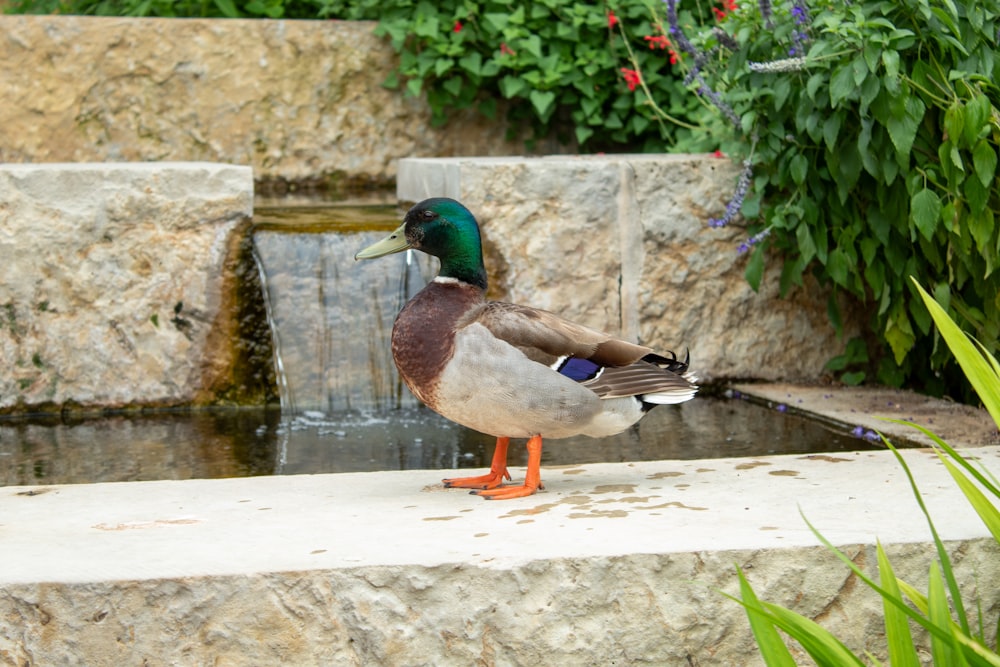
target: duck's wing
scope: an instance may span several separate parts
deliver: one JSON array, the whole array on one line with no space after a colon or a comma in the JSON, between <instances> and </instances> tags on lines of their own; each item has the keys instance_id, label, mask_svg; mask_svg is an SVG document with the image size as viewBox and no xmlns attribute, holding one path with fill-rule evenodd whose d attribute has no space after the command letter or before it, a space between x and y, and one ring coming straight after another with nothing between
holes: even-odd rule
<instances>
[{"instance_id":1,"label":"duck's wing","mask_svg":"<svg viewBox=\"0 0 1000 667\"><path fill-rule=\"evenodd\" d=\"M490 302L476 313L475 321L487 328L494 336L518 348L531 360L547 365L557 372L582 384L602 398L634 396L647 403L677 403L690 399L697 390L696 377L689 372L688 359L679 360L674 353L658 354L647 347L622 340L610 335L572 322L547 311L503 302Z\"/></svg>"},{"instance_id":2,"label":"duck's wing","mask_svg":"<svg viewBox=\"0 0 1000 667\"><path fill-rule=\"evenodd\" d=\"M504 302L490 301L475 314L475 321L484 326L496 337L516 347L532 360L551 366L562 358L576 358L589 360L601 366L627 366L652 353L651 348L625 341L605 333L575 323L544 310Z\"/></svg>"}]
</instances>

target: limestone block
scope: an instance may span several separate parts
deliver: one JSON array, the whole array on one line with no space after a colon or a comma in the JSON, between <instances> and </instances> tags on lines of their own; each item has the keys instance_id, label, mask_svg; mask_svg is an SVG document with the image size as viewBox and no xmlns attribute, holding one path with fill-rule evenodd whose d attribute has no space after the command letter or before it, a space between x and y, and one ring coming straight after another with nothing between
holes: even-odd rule
<instances>
[{"instance_id":1,"label":"limestone block","mask_svg":"<svg viewBox=\"0 0 1000 667\"><path fill-rule=\"evenodd\" d=\"M232 267L252 211L252 180L250 168L202 163L0 165L0 396L0 410L32 407L162 405L206 402L232 384L237 352L238 307Z\"/></svg>"},{"instance_id":2,"label":"limestone block","mask_svg":"<svg viewBox=\"0 0 1000 667\"><path fill-rule=\"evenodd\" d=\"M845 337L838 338L826 315L827 291L810 280L783 298L779 296L780 258L772 257L759 292L754 292L744 280L746 258L735 251L747 231L738 223L722 229L709 228L707 218L722 213L738 174L731 162L706 155L608 155L534 158L408 158L400 162L397 192L401 200L416 201L431 196L452 196L467 204L482 224L488 271L494 284L491 296L546 308L590 326L623 335L656 348L691 351L695 367L702 378L790 379L813 380L822 375L825 362L843 350L847 339L862 329L862 318L845 303Z\"/></svg>"},{"instance_id":3,"label":"limestone block","mask_svg":"<svg viewBox=\"0 0 1000 667\"><path fill-rule=\"evenodd\" d=\"M372 34L375 22L167 19L143 19L71 16L0 16L0 88L5 92L0 111L0 162L201 160L253 166L255 177L265 181L306 181L334 187L346 184L391 184L397 158L410 155L485 155L523 152L523 141L505 139L506 123L484 118L472 111L457 113L447 127L430 127L431 114L425 101L381 86L397 60L387 41Z\"/></svg>"},{"instance_id":4,"label":"limestone block","mask_svg":"<svg viewBox=\"0 0 1000 667\"><path fill-rule=\"evenodd\" d=\"M890 451L797 456L591 464L543 470L546 489L533 497L490 503L434 482L452 471L418 471L0 488L0 665L440 665L760 665L744 609L718 592L737 593L736 565L742 568L762 599L789 607L822 624L855 651L886 659L880 599L817 542L803 515L866 572L876 574L875 539L885 545L897 576L924 590L935 550L906 476ZM910 449L902 454L921 489L950 555L967 604L980 599L987 627L994 627L1000 605L998 545L932 452ZM977 461L992 475L1000 468L1000 447L977 448ZM928 648L926 634L915 633L921 650Z\"/></svg>"}]
</instances>

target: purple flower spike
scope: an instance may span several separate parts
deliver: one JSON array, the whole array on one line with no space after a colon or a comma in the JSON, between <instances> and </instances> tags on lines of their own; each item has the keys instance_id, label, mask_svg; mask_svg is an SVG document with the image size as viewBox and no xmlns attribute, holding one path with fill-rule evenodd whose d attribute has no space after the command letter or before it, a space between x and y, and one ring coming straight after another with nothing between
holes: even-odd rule
<instances>
[{"instance_id":1,"label":"purple flower spike","mask_svg":"<svg viewBox=\"0 0 1000 667\"><path fill-rule=\"evenodd\" d=\"M859 438L863 438L864 434L864 428L860 425L858 425L853 428L851 432L853 436Z\"/></svg>"}]
</instances>

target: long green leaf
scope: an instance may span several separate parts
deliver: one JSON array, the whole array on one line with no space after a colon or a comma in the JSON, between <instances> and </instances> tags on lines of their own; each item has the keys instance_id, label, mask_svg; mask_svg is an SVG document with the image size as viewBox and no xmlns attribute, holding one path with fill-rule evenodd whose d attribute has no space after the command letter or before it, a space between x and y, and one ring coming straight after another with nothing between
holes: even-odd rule
<instances>
[{"instance_id":1,"label":"long green leaf","mask_svg":"<svg viewBox=\"0 0 1000 667\"><path fill-rule=\"evenodd\" d=\"M897 608L932 634L937 634L946 639L948 634L947 629L937 628L923 615L912 609L901 600L892 597L887 590L874 581L845 554L826 538L802 515L807 525L820 542L851 569L867 586L879 594L883 599L887 599ZM900 586L904 584L899 581ZM905 593L909 596L909 592Z\"/></svg>"},{"instance_id":2,"label":"long green leaf","mask_svg":"<svg viewBox=\"0 0 1000 667\"><path fill-rule=\"evenodd\" d=\"M966 656L972 665L988 667L1000 667L1000 654L992 650L977 639L963 633L959 627L954 621L950 619L950 625L952 636L952 640L964 647ZM926 596L914 587L902 580L896 580L903 593L923 614L927 614L929 609L928 600ZM938 634L941 638L945 639L943 635Z\"/></svg>"},{"instance_id":3,"label":"long green leaf","mask_svg":"<svg viewBox=\"0 0 1000 667\"><path fill-rule=\"evenodd\" d=\"M939 330L978 395L998 426L1000 426L1000 373L997 361L979 343L974 344L949 317L946 312L920 285L915 279L910 277Z\"/></svg>"},{"instance_id":4,"label":"long green leaf","mask_svg":"<svg viewBox=\"0 0 1000 667\"><path fill-rule=\"evenodd\" d=\"M888 653L890 662L893 667L919 667L920 663L915 649L907 615L900 611L894 600L903 601L898 584L890 562L880 542L877 542L877 552L879 579L883 587L891 597L883 597L884 622L886 631Z\"/></svg>"},{"instance_id":5,"label":"long green leaf","mask_svg":"<svg viewBox=\"0 0 1000 667\"><path fill-rule=\"evenodd\" d=\"M927 602L929 619L937 626L950 629L952 621L944 588L937 562L932 561L929 574ZM934 665L941 667L957 667L965 662L960 653L953 650L953 640L950 631L947 640L937 636L931 636L931 652Z\"/></svg>"},{"instance_id":6,"label":"long green leaf","mask_svg":"<svg viewBox=\"0 0 1000 667\"><path fill-rule=\"evenodd\" d=\"M760 651L768 667L795 667L795 661L773 623L769 614L757 597L752 587L746 579L742 569L737 568L740 585L741 602L746 609L751 628Z\"/></svg>"},{"instance_id":7,"label":"long green leaf","mask_svg":"<svg viewBox=\"0 0 1000 667\"><path fill-rule=\"evenodd\" d=\"M926 520L934 541L941 569L948 584L949 589L961 629L966 634L971 634L966 613L962 600L961 592L954 574L948 554L942 539L941 539L912 474L902 455L888 440L883 437L883 441L892 452L900 465L903 469L911 487L914 496Z\"/></svg>"},{"instance_id":8,"label":"long green leaf","mask_svg":"<svg viewBox=\"0 0 1000 667\"><path fill-rule=\"evenodd\" d=\"M773 614L775 624L800 643L820 667L864 667L864 663L830 632L814 621L783 607L769 603L763 603L764 607Z\"/></svg>"}]
</instances>

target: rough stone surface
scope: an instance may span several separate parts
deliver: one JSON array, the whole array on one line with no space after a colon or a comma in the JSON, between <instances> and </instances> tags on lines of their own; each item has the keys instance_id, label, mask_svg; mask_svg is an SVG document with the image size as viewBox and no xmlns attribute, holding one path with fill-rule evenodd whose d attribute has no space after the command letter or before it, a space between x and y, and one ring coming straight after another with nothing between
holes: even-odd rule
<instances>
[{"instance_id":1,"label":"rough stone surface","mask_svg":"<svg viewBox=\"0 0 1000 667\"><path fill-rule=\"evenodd\" d=\"M816 379L829 359L843 351L846 341L863 329L864 317L845 308L844 337L838 337L826 313L827 291L810 281L781 298L779 294L780 263L774 257L756 294L744 279L746 256L737 255L736 246L747 234L738 224L717 230L707 226L708 217L722 213L738 174L730 162L705 155L612 155L536 158L411 158L400 161L397 192L401 200L415 201L432 196L451 196L467 204L482 224L494 296L551 310L590 326L622 334L651 346L683 352L690 347L696 370L702 378Z\"/></svg>"},{"instance_id":2,"label":"rough stone surface","mask_svg":"<svg viewBox=\"0 0 1000 667\"><path fill-rule=\"evenodd\" d=\"M237 355L237 289L232 268L252 212L252 178L250 168L200 163L167 164L0 165L0 369L0 410L49 408L62 406L95 407L190 404L209 401L232 387Z\"/></svg>"},{"instance_id":3,"label":"rough stone surface","mask_svg":"<svg viewBox=\"0 0 1000 667\"><path fill-rule=\"evenodd\" d=\"M490 503L432 482L450 470L10 488L0 490L0 665L124 664L307 665L585 665L635 664L760 665L743 610L716 591L736 592L735 565L741 565L762 599L786 605L824 625L854 649L885 658L880 600L816 542L799 511L867 572L875 573L875 538L885 544L897 575L923 589L934 547L905 475L888 451L826 455L588 465L543 469L547 490L530 498ZM968 599L981 597L985 619L995 619L1000 607L1000 550L931 452L908 449L904 454L953 557L957 576ZM978 461L995 474L1000 471L1000 447L977 448Z\"/></svg>"},{"instance_id":4,"label":"rough stone surface","mask_svg":"<svg viewBox=\"0 0 1000 667\"><path fill-rule=\"evenodd\" d=\"M734 384L732 389L775 407L782 406L789 412L798 413L848 429L860 427L866 431L880 432L898 444L907 442L927 446L934 445L933 440L908 424L888 420L898 420L919 424L953 446L975 447L1000 444L1000 433L988 412L984 409L926 396L907 390L879 387L835 387L780 383L746 384Z\"/></svg>"},{"instance_id":5,"label":"rough stone surface","mask_svg":"<svg viewBox=\"0 0 1000 667\"><path fill-rule=\"evenodd\" d=\"M0 16L0 88L5 92L0 111L0 162L186 161L197 160L251 165L258 180L312 182L329 186L371 183L391 185L397 158L412 155L492 155L524 152L523 141L505 141L506 124L463 112L446 128L431 128L429 108L423 100L381 86L396 61L388 42L373 35L374 22L165 19L141 19L68 16ZM556 145L539 146L540 150L556 151Z\"/></svg>"}]
</instances>

